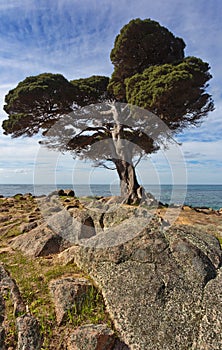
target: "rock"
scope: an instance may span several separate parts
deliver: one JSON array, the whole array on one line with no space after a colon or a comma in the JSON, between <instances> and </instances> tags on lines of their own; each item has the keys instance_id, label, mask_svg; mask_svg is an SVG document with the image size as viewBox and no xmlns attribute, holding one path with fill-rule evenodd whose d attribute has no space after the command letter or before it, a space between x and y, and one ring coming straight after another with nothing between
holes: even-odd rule
<instances>
[{"instance_id":1,"label":"rock","mask_svg":"<svg viewBox=\"0 0 222 350\"><path fill-rule=\"evenodd\" d=\"M222 267L218 272L218 274L215 279L211 280L206 286L204 290L202 305L201 318L199 332L198 337L195 343L195 349L202 350L220 350L222 347L222 328L221 324L222 316L222 309L221 305L222 295Z\"/></svg>"},{"instance_id":2,"label":"rock","mask_svg":"<svg viewBox=\"0 0 222 350\"><path fill-rule=\"evenodd\" d=\"M117 338L113 330L112 330L105 324L88 324L77 328L69 337L67 346L67 350L130 350L129 347Z\"/></svg>"},{"instance_id":3,"label":"rock","mask_svg":"<svg viewBox=\"0 0 222 350\"><path fill-rule=\"evenodd\" d=\"M5 302L3 297L0 293L0 327L2 323L3 323L5 315Z\"/></svg>"},{"instance_id":4,"label":"rock","mask_svg":"<svg viewBox=\"0 0 222 350\"><path fill-rule=\"evenodd\" d=\"M60 190L53 192L53 194L57 194L59 196L64 196L75 197L75 194L73 190L71 189L64 189L66 190L61 189Z\"/></svg>"},{"instance_id":5,"label":"rock","mask_svg":"<svg viewBox=\"0 0 222 350\"><path fill-rule=\"evenodd\" d=\"M5 331L3 327L1 325L0 327L0 349L2 350L6 350L5 343Z\"/></svg>"},{"instance_id":6,"label":"rock","mask_svg":"<svg viewBox=\"0 0 222 350\"><path fill-rule=\"evenodd\" d=\"M190 207L191 206L185 205L183 207L182 205L182 210L185 211L191 211L194 209Z\"/></svg>"},{"instance_id":7,"label":"rock","mask_svg":"<svg viewBox=\"0 0 222 350\"><path fill-rule=\"evenodd\" d=\"M162 349L173 350L199 350L202 345L202 349L220 349L222 329L221 316L222 311L221 296L221 276L218 272L222 262L222 253L218 240L195 228L185 226L177 227L165 227L161 226L157 217L147 221L146 229L140 229L139 224L142 218L138 217L134 221L134 226L138 225L139 233L127 241L118 243L102 249L102 245L74 246L69 248L73 255L71 259L88 273L102 292L107 308L116 328L124 342L133 350L158 350ZM119 236L130 231L129 220L124 231L124 222L119 229ZM211 348L214 327L218 334ZM93 242L97 236L92 238Z\"/></svg>"},{"instance_id":8,"label":"rock","mask_svg":"<svg viewBox=\"0 0 222 350\"><path fill-rule=\"evenodd\" d=\"M10 295L12 299L14 306L14 313L16 317L19 313L24 313L25 311L25 305L23 301L18 287L14 279L12 279L10 275L7 270L6 270L2 264L0 264L0 293L4 296L8 296L8 292L10 292Z\"/></svg>"},{"instance_id":9,"label":"rock","mask_svg":"<svg viewBox=\"0 0 222 350\"><path fill-rule=\"evenodd\" d=\"M16 199L19 197L21 197L18 199L23 199L23 194L19 193L16 194L12 197Z\"/></svg>"},{"instance_id":10,"label":"rock","mask_svg":"<svg viewBox=\"0 0 222 350\"><path fill-rule=\"evenodd\" d=\"M70 335L67 346L67 350L112 350L115 343L115 339L114 332L104 324L97 325L89 324L78 328Z\"/></svg>"},{"instance_id":11,"label":"rock","mask_svg":"<svg viewBox=\"0 0 222 350\"><path fill-rule=\"evenodd\" d=\"M18 287L15 281L11 277L2 264L0 264L0 350L6 350L4 342L5 332L1 325L3 323L5 316L5 306L4 297L8 297L10 294L14 307L14 315L16 318L16 323L18 331L18 341L17 350L40 350L42 345L42 339L41 339L39 323L33 316L25 314L26 312L26 307L23 301Z\"/></svg>"},{"instance_id":12,"label":"rock","mask_svg":"<svg viewBox=\"0 0 222 350\"><path fill-rule=\"evenodd\" d=\"M93 221L92 219L86 211L77 209L72 207L69 211L65 209L50 217L47 221L47 223L52 230L56 232L71 244L75 244L79 242L79 240L92 237L96 234Z\"/></svg>"},{"instance_id":13,"label":"rock","mask_svg":"<svg viewBox=\"0 0 222 350\"><path fill-rule=\"evenodd\" d=\"M111 349L114 350L130 350L130 348L123 342L118 339L117 339L115 343L113 348Z\"/></svg>"},{"instance_id":14,"label":"rock","mask_svg":"<svg viewBox=\"0 0 222 350\"><path fill-rule=\"evenodd\" d=\"M66 207L67 210L74 208L78 208L83 209L83 206L77 198L72 198L70 199L68 198L64 200L64 203L68 203Z\"/></svg>"},{"instance_id":15,"label":"rock","mask_svg":"<svg viewBox=\"0 0 222 350\"><path fill-rule=\"evenodd\" d=\"M3 223L11 220L12 218L12 216L10 215L3 215L5 216L0 216L0 223Z\"/></svg>"},{"instance_id":16,"label":"rock","mask_svg":"<svg viewBox=\"0 0 222 350\"><path fill-rule=\"evenodd\" d=\"M71 197L75 197L75 192L73 190L69 189L65 189L64 192L65 195Z\"/></svg>"},{"instance_id":17,"label":"rock","mask_svg":"<svg viewBox=\"0 0 222 350\"><path fill-rule=\"evenodd\" d=\"M95 229L94 222L88 211L86 210L81 209L81 210L74 208L68 208L69 210L68 209L69 214L73 217L73 221L72 226L73 224L73 230L78 238L78 241L82 239L88 238L92 237L96 235L96 231Z\"/></svg>"},{"instance_id":18,"label":"rock","mask_svg":"<svg viewBox=\"0 0 222 350\"><path fill-rule=\"evenodd\" d=\"M28 192L30 193L26 193L25 192L24 197L28 197L29 199L33 198L33 197L32 193Z\"/></svg>"},{"instance_id":19,"label":"rock","mask_svg":"<svg viewBox=\"0 0 222 350\"><path fill-rule=\"evenodd\" d=\"M40 332L40 327L38 322L33 316L29 315L23 315L22 317L18 317L16 320L18 333L18 341L17 350L40 350L42 347L42 338Z\"/></svg>"},{"instance_id":20,"label":"rock","mask_svg":"<svg viewBox=\"0 0 222 350\"><path fill-rule=\"evenodd\" d=\"M15 249L21 250L25 255L37 257L40 256L45 256L58 253L67 248L71 244L59 235L53 232L53 230L49 228L46 224L42 224L33 230L29 232L25 233L14 238L10 243L11 247Z\"/></svg>"},{"instance_id":21,"label":"rock","mask_svg":"<svg viewBox=\"0 0 222 350\"><path fill-rule=\"evenodd\" d=\"M52 194L56 194L60 196L64 196L65 194L64 195L64 191L65 190L61 189L57 191L52 192L54 193Z\"/></svg>"},{"instance_id":22,"label":"rock","mask_svg":"<svg viewBox=\"0 0 222 350\"><path fill-rule=\"evenodd\" d=\"M205 207L200 207L202 208L195 207L194 209L196 212L205 214L209 215L216 214L216 211L214 209Z\"/></svg>"},{"instance_id":23,"label":"rock","mask_svg":"<svg viewBox=\"0 0 222 350\"><path fill-rule=\"evenodd\" d=\"M22 224L20 227L21 232L23 233L28 232L32 230L38 226L38 223L36 221L32 221L34 222L31 222L27 224Z\"/></svg>"},{"instance_id":24,"label":"rock","mask_svg":"<svg viewBox=\"0 0 222 350\"><path fill-rule=\"evenodd\" d=\"M87 279L83 278L77 278L67 277L51 281L49 287L55 305L56 317L58 325L60 325L68 320L68 316L69 312L73 312L74 308L78 315L80 311L83 303L89 295L93 288L94 288Z\"/></svg>"}]
</instances>

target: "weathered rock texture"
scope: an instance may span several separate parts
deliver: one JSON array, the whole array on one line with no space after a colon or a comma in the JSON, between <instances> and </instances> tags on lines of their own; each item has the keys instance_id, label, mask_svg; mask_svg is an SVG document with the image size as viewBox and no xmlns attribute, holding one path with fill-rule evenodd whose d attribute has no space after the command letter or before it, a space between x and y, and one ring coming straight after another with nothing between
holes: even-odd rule
<instances>
[{"instance_id":1,"label":"weathered rock texture","mask_svg":"<svg viewBox=\"0 0 222 350\"><path fill-rule=\"evenodd\" d=\"M36 350L41 349L42 343L42 339L41 339L39 323L38 322L33 316L29 315L24 315L22 316L17 318L17 320L18 338L17 350Z\"/></svg>"},{"instance_id":2,"label":"weathered rock texture","mask_svg":"<svg viewBox=\"0 0 222 350\"><path fill-rule=\"evenodd\" d=\"M109 328L105 325L95 325L91 324L80 327L73 332L70 336L68 342L68 350L112 350L114 346L115 342L114 332Z\"/></svg>"},{"instance_id":3,"label":"weathered rock texture","mask_svg":"<svg viewBox=\"0 0 222 350\"><path fill-rule=\"evenodd\" d=\"M60 254L60 259L66 262L73 260L91 276L101 290L114 323L122 338L131 350L186 350L191 349L218 350L222 348L221 336L222 330L221 315L222 311L221 296L222 274L220 270L222 259L222 252L217 239L199 230L185 226L171 228L161 225L159 219L155 217L150 221L147 227L127 242L114 245L102 249L100 240L97 248L94 236L90 246L90 239L87 246L74 246ZM123 232L119 230L119 236Z\"/></svg>"},{"instance_id":4,"label":"weathered rock texture","mask_svg":"<svg viewBox=\"0 0 222 350\"><path fill-rule=\"evenodd\" d=\"M11 242L11 246L13 249L17 249L22 251L27 255L35 257L45 256L58 253L70 246L70 242L66 241L62 236L54 232L51 228L44 224L43 224L38 227L13 239Z\"/></svg>"},{"instance_id":5,"label":"weathered rock texture","mask_svg":"<svg viewBox=\"0 0 222 350\"><path fill-rule=\"evenodd\" d=\"M50 286L49 286L55 305L56 316L57 322L60 325L62 322L67 321L68 312L72 312L74 308L79 311L81 310L81 306L90 293L93 287L87 279L83 278L75 278L67 277L51 281Z\"/></svg>"},{"instance_id":6,"label":"weathered rock texture","mask_svg":"<svg viewBox=\"0 0 222 350\"><path fill-rule=\"evenodd\" d=\"M130 350L128 346L116 338L114 331L110 329L107 325L103 324L97 324L99 325L92 324L88 324L83 326L79 327L74 331L73 331L69 337L67 345L67 350Z\"/></svg>"}]
</instances>

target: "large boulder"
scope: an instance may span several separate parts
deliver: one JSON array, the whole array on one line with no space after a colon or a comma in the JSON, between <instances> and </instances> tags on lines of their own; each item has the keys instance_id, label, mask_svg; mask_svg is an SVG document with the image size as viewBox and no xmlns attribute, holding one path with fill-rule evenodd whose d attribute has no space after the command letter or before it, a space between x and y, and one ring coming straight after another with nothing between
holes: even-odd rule
<instances>
[{"instance_id":1,"label":"large boulder","mask_svg":"<svg viewBox=\"0 0 222 350\"><path fill-rule=\"evenodd\" d=\"M73 260L91 276L102 292L109 312L117 330L126 344L133 350L185 350L189 349L196 350L202 349L209 350L221 350L221 336L222 332L221 315L222 311L221 296L222 275L220 271L222 260L222 254L219 242L213 237L206 233L195 228L185 226L177 227L168 227L155 216L151 219L147 215L147 226L140 216L131 221L133 233L137 225L139 233L130 236L130 219L125 221L126 227L124 232L124 223L116 228L112 228L115 239L110 238L106 240L104 234L100 240L98 235L90 239L83 246L74 246L60 254L61 261ZM120 237L128 232L128 240L116 239L118 230ZM104 246L101 239L105 240Z\"/></svg>"},{"instance_id":2,"label":"large boulder","mask_svg":"<svg viewBox=\"0 0 222 350\"><path fill-rule=\"evenodd\" d=\"M59 253L68 247L69 247L70 243L61 236L56 233L46 224L42 224L36 228L26 233L20 235L11 240L10 244L13 249L17 249L21 251L26 255L36 257L49 255Z\"/></svg>"}]
</instances>

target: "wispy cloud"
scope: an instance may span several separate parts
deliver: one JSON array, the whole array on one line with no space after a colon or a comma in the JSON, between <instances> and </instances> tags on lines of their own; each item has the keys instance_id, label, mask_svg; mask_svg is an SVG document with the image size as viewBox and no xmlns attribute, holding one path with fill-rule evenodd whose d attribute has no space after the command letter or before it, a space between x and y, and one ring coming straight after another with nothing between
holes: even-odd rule
<instances>
[{"instance_id":1,"label":"wispy cloud","mask_svg":"<svg viewBox=\"0 0 222 350\"><path fill-rule=\"evenodd\" d=\"M222 26L221 15L222 5L220 0L208 1L196 0L188 0L184 2L173 0L164 1L160 0L128 0L83 0L31 0L0 0L0 67L1 71L0 94L0 105L3 105L4 97L8 90L16 86L19 81L30 75L34 75L44 72L58 72L63 74L69 79L89 76L95 74L111 75L113 69L109 57L116 36L123 25L133 18L152 18L168 28L176 35L184 38L187 45L186 50L187 55L195 55L211 63L213 78L210 84L210 91L216 101L215 110L198 129L191 129L178 136L178 140L183 142L182 150L186 156L189 175L191 179L197 181L197 167L208 168L200 175L215 182L215 169L218 169L221 157L218 151L221 147L222 123L222 99L221 88L222 72L221 67L222 45ZM5 173L11 169L30 169L39 147L36 139L18 140L12 140L8 137L4 136L0 133L0 137L1 159ZM154 175L159 173L166 178L168 169L159 155L153 155L153 164L147 163ZM65 167L69 173L72 166L71 159ZM0 111L0 120L5 119L5 113ZM16 180L21 175L17 171ZM103 176L100 170L99 179ZM137 168L142 173L143 168ZM114 176L112 171L110 179Z\"/></svg>"}]
</instances>

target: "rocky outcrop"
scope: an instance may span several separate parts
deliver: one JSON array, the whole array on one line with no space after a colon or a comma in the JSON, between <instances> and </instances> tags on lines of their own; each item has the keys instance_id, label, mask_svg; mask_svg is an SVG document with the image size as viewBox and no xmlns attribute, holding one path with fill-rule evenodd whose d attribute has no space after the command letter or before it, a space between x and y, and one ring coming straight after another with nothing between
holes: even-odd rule
<instances>
[{"instance_id":1,"label":"rocky outcrop","mask_svg":"<svg viewBox=\"0 0 222 350\"><path fill-rule=\"evenodd\" d=\"M222 342L222 327L221 323L222 313L221 299L222 281L222 255L218 240L208 233L221 232L221 213L204 209L197 211L189 207L184 206L176 226L171 226L164 219L167 210L170 223L175 220L175 208L161 208L157 210L159 217L155 216L153 211L144 208L124 205L112 199L106 200L102 198L95 203L87 199L81 204L69 196L61 197L58 202L58 195L41 198L40 214L34 206L28 216L22 206L30 204L32 199L28 196L17 203L15 198L4 200L4 212L0 212L0 220L2 224L2 235L10 231L9 239L19 232L13 232L15 224L13 215L21 215L19 230L23 233L11 241L11 247L22 251L26 254L34 257L58 254L58 261L64 264L74 262L91 277L102 293L109 313L116 329L124 342L113 338L112 331L103 325L80 327L69 335L69 349L83 349L84 341L93 349L100 350L101 345L110 350L188 350L220 350ZM49 286L54 300L58 325L64 325L73 309L81 305L81 298L85 298L90 288L88 280L83 284L75 278L65 276L52 281ZM34 333L38 334L38 325L33 317L26 313L24 305L19 300L19 295L16 291L16 284L4 270L0 268L0 278L2 282L0 292L10 290L14 305L14 311L17 322L21 349L25 348L28 338L34 349L38 349L42 337L34 338ZM4 298L0 299L0 323L4 320ZM4 349L4 328L0 325L0 348ZM19 206L17 213L11 211L16 202ZM45 220L44 225L40 219L41 214ZM26 224L22 226L22 219L25 218ZM204 226L209 231L204 233ZM183 227L183 222L188 224ZM210 229L210 225L215 227Z\"/></svg>"},{"instance_id":2,"label":"rocky outcrop","mask_svg":"<svg viewBox=\"0 0 222 350\"><path fill-rule=\"evenodd\" d=\"M193 347L194 349L203 350L207 349L218 350L222 348L222 329L221 331L222 309L221 305L222 297L222 267L218 272L216 278L210 281L206 286L203 295L202 308L201 317L198 335Z\"/></svg>"},{"instance_id":3,"label":"rocky outcrop","mask_svg":"<svg viewBox=\"0 0 222 350\"><path fill-rule=\"evenodd\" d=\"M102 292L109 312L116 328L125 342L131 350L157 350L161 349L172 350L202 349L209 350L219 350L221 346L221 336L222 332L221 317L222 308L221 303L221 275L220 268L222 260L221 248L217 239L195 228L184 226L171 228L160 224L159 218L155 217L149 221L149 225L129 241L103 248L95 244L93 236L93 244L72 247L59 255L67 263L69 259L73 260L91 276ZM121 229L119 235L123 234Z\"/></svg>"},{"instance_id":4,"label":"rocky outcrop","mask_svg":"<svg viewBox=\"0 0 222 350\"><path fill-rule=\"evenodd\" d=\"M46 225L42 223L42 225L30 231L19 236L14 238L11 242L11 246L13 249L17 249L23 252L27 255L37 257L41 256L45 256L58 253L70 246L70 242L66 241L62 236L56 233Z\"/></svg>"}]
</instances>

